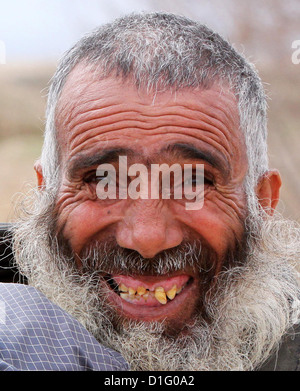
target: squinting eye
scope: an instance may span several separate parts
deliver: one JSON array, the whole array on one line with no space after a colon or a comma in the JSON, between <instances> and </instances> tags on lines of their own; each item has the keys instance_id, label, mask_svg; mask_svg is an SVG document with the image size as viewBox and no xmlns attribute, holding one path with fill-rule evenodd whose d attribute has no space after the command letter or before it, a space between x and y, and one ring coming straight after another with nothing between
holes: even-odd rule
<instances>
[{"instance_id":1,"label":"squinting eye","mask_svg":"<svg viewBox=\"0 0 300 391\"><path fill-rule=\"evenodd\" d=\"M96 171L94 172L89 174L82 180L86 183L91 183L89 184L96 183L96 184L98 183L102 180L106 180L105 181L110 184L115 184L115 176L109 173L106 175L96 175Z\"/></svg>"},{"instance_id":2,"label":"squinting eye","mask_svg":"<svg viewBox=\"0 0 300 391\"><path fill-rule=\"evenodd\" d=\"M203 183L205 185L213 185L213 181L206 177L201 176L197 176L193 175L194 176L184 179L184 182L185 186L196 186L197 184L201 184Z\"/></svg>"},{"instance_id":3,"label":"squinting eye","mask_svg":"<svg viewBox=\"0 0 300 391\"><path fill-rule=\"evenodd\" d=\"M85 183L96 183L103 178L104 178L103 176L102 178L97 176L95 171L94 173L93 171L93 173L88 175L83 179Z\"/></svg>"},{"instance_id":4,"label":"squinting eye","mask_svg":"<svg viewBox=\"0 0 300 391\"><path fill-rule=\"evenodd\" d=\"M198 184L200 184L204 182L204 178L201 176L202 177L197 177L194 176L184 179L184 182L185 186L194 186Z\"/></svg>"}]
</instances>

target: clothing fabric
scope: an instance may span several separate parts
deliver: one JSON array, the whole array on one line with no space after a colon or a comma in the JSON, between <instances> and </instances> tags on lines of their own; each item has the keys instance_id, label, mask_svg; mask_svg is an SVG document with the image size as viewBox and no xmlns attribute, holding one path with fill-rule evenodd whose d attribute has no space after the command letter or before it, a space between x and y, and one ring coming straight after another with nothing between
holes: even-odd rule
<instances>
[{"instance_id":1,"label":"clothing fabric","mask_svg":"<svg viewBox=\"0 0 300 391\"><path fill-rule=\"evenodd\" d=\"M295 325L282 339L281 343L278 349L262 366L258 371L300 371L300 325Z\"/></svg>"},{"instance_id":2,"label":"clothing fabric","mask_svg":"<svg viewBox=\"0 0 300 391\"><path fill-rule=\"evenodd\" d=\"M36 289L27 285L10 283L0 283L0 371L47 371L51 370L62 371L122 371L129 370L129 366L120 354L102 345L75 319L59 307L55 305Z\"/></svg>"}]
</instances>

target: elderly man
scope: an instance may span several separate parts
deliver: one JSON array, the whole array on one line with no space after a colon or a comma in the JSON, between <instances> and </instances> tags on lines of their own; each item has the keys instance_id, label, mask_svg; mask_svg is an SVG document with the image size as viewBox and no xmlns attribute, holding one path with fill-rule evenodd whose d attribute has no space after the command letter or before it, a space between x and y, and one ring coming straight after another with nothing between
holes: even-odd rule
<instances>
[{"instance_id":1,"label":"elderly man","mask_svg":"<svg viewBox=\"0 0 300 391\"><path fill-rule=\"evenodd\" d=\"M278 171L268 168L266 137L266 100L260 79L253 67L217 34L197 23L180 16L159 13L125 16L87 35L65 54L52 81L49 95L44 145L41 158L35 165L39 187L31 207L14 228L14 248L17 264L31 286L79 321L101 344L121 354L133 370L258 370L274 353L299 321L300 306L296 264L299 258L300 231L297 224L282 219L274 211L278 201L281 181ZM130 196L129 187L138 176L128 171L124 174L124 161L132 168L136 164L147 169L154 165L193 167L192 175L181 184L192 193L174 197L175 175L170 177L169 197L156 197ZM199 180L202 184L201 204L187 208ZM104 197L111 182L117 197ZM203 177L198 179L197 165L203 167ZM98 186L104 179L106 186L99 195ZM295 370L297 357L289 358ZM140 180L136 189L143 187Z\"/></svg>"}]
</instances>

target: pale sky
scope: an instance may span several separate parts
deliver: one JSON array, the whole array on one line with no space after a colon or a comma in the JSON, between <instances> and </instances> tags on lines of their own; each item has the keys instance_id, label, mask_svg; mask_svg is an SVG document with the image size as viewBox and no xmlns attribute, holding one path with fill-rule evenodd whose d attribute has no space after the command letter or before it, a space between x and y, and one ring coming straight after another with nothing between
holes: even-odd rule
<instances>
[{"instance_id":1,"label":"pale sky","mask_svg":"<svg viewBox=\"0 0 300 391\"><path fill-rule=\"evenodd\" d=\"M223 14L213 2L205 0L87 0L0 0L0 41L4 42L6 49L6 57L7 61L19 60L56 59L85 33L100 25L126 13L137 11L159 11L164 10L200 19L222 34L225 27Z\"/></svg>"},{"instance_id":2,"label":"pale sky","mask_svg":"<svg viewBox=\"0 0 300 391\"><path fill-rule=\"evenodd\" d=\"M231 34L235 28L242 28L242 34L245 34L243 20L252 22L251 28L252 48L247 47L247 35L243 36L242 47L236 47L240 50L249 50L249 55L264 60L269 56L273 62L274 51L279 51L281 56L290 56L291 46L292 41L299 38L298 22L296 23L297 31L292 30L291 35L281 36L287 25L285 18L280 21L275 18L272 22L274 26L278 26L279 35L275 37L276 41L269 42L267 38L274 35L277 30L269 29L272 1L256 0L255 4L249 5L249 0L0 0L0 44L5 46L6 63L17 61L35 62L39 60L56 60L80 38L87 32L104 23L111 21L115 18L134 11L167 11L184 15L204 23L231 41ZM287 10L282 6L278 9L284 17L288 8L291 15L295 14L291 5L300 7L299 0L285 0ZM240 7L241 15L233 12L242 5L247 7ZM1 58L2 49L0 55L0 64Z\"/></svg>"}]
</instances>

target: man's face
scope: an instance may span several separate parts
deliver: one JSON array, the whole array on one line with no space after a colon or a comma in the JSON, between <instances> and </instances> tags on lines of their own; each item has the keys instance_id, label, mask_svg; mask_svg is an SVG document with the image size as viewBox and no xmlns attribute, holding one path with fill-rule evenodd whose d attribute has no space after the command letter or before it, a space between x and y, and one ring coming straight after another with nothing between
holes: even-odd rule
<instances>
[{"instance_id":1,"label":"man's face","mask_svg":"<svg viewBox=\"0 0 300 391\"><path fill-rule=\"evenodd\" d=\"M139 254L145 262L151 264L159 254L178 247L184 243L200 243L210 256L212 274L210 285L226 261L226 255L243 239L246 204L243 183L247 169L246 152L242 135L239 129L239 118L236 99L228 89L216 85L207 90L184 90L152 94L137 90L131 83L113 78L99 80L80 65L70 75L65 85L58 105L57 126L60 145L62 177L56 203L57 231L76 255L77 268L81 267L81 258L86 250L97 243L111 243L122 248L132 250ZM189 266L163 274L110 268L103 271L103 283L110 288L106 299L119 317L148 321L164 319L174 326L188 323L198 311L204 288L201 267L197 269ZM117 155L127 156L128 164L141 163L147 166L154 164L200 164L204 164L204 204L200 210L188 210L183 199L116 199L100 200L96 193L97 180L96 171L99 163L111 163L119 171ZM177 294L165 303L157 299L174 288ZM112 288L118 285L123 292L121 296ZM161 296L158 292L161 287L164 291Z\"/></svg>"}]
</instances>

